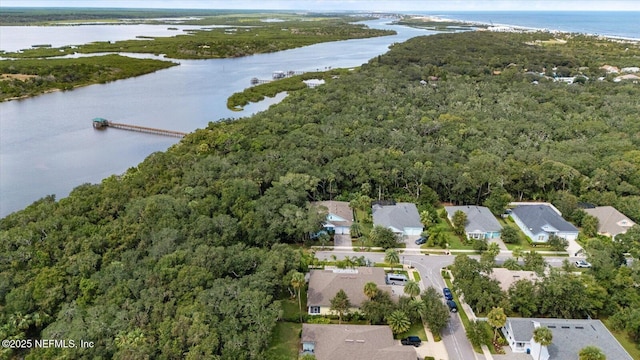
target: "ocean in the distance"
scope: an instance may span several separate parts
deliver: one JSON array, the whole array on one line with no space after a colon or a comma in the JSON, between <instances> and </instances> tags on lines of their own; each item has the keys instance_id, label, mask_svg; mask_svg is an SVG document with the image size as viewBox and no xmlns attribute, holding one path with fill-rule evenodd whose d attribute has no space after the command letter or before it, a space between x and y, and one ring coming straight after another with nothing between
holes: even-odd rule
<instances>
[{"instance_id":1,"label":"ocean in the distance","mask_svg":"<svg viewBox=\"0 0 640 360\"><path fill-rule=\"evenodd\" d=\"M619 11L604 12L598 11L489 11L485 12L442 12L438 13L430 12L411 13L429 16L435 16L443 18L498 25L507 25L530 28L552 30L599 35L610 37L614 37L634 39L640 39L640 12L636 11L623 12Z\"/></svg>"}]
</instances>

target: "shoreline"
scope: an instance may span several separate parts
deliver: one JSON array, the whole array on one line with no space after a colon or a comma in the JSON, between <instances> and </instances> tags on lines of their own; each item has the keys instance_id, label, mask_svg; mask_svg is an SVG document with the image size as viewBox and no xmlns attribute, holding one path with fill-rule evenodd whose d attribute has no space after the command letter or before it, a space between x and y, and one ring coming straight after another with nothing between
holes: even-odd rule
<instances>
[{"instance_id":1,"label":"shoreline","mask_svg":"<svg viewBox=\"0 0 640 360\"><path fill-rule=\"evenodd\" d=\"M612 35L606 35L594 33L565 31L556 29L542 28L509 24L487 22L479 21L455 19L436 15L412 14L405 14L412 19L423 19L427 21L436 23L441 22L448 22L476 26L486 27L485 30L474 29L474 31L486 31L507 32L511 31L518 32L545 32L555 34L579 34L587 36L637 44L640 44L640 37L636 38Z\"/></svg>"}]
</instances>

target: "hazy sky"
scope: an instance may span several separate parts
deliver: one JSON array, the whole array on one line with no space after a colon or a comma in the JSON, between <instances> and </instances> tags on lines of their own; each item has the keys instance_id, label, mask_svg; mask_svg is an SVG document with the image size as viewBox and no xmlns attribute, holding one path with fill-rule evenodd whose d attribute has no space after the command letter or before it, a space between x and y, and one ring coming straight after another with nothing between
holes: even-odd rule
<instances>
[{"instance_id":1,"label":"hazy sky","mask_svg":"<svg viewBox=\"0 0 640 360\"><path fill-rule=\"evenodd\" d=\"M463 11L528 10L548 10L552 11L565 10L631 10L640 11L640 0L489 0L320 0L0 0L0 7L28 6L33 7L123 7L146 8L198 8L221 9L265 9L288 10L359 10L382 11L441 11L454 10Z\"/></svg>"}]
</instances>

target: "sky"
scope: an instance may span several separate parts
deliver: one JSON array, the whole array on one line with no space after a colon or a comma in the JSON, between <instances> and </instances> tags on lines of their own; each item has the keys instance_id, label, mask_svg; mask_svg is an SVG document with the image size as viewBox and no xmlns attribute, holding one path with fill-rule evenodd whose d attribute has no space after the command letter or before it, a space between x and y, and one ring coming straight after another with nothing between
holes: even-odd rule
<instances>
[{"instance_id":1,"label":"sky","mask_svg":"<svg viewBox=\"0 0 640 360\"><path fill-rule=\"evenodd\" d=\"M539 10L562 11L570 10L577 11L629 10L640 11L640 0L466 0L0 0L0 8L5 7L117 7L130 8L171 8L220 9L262 9L285 10L345 10L390 11L493 11L526 10L541 11Z\"/></svg>"}]
</instances>

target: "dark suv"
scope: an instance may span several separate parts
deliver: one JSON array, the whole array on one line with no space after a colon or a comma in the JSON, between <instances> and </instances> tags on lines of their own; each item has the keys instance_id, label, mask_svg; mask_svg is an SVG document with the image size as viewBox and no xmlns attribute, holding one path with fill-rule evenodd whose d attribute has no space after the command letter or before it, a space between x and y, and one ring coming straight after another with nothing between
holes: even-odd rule
<instances>
[{"instance_id":1,"label":"dark suv","mask_svg":"<svg viewBox=\"0 0 640 360\"><path fill-rule=\"evenodd\" d=\"M410 336L401 340L402 345L412 345L416 347L419 347L421 344L421 339L417 336Z\"/></svg>"},{"instance_id":2,"label":"dark suv","mask_svg":"<svg viewBox=\"0 0 640 360\"><path fill-rule=\"evenodd\" d=\"M453 300L453 297L451 292L449 288L445 287L444 289L443 287L443 294L446 300Z\"/></svg>"}]
</instances>

